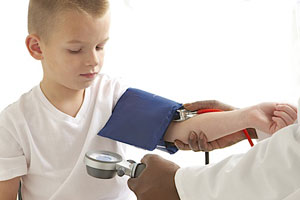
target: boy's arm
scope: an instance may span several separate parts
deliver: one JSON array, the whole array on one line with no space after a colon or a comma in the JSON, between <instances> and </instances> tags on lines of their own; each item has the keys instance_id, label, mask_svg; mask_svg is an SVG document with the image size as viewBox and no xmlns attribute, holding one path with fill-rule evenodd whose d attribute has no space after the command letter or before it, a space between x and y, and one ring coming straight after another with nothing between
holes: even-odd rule
<instances>
[{"instance_id":1,"label":"boy's arm","mask_svg":"<svg viewBox=\"0 0 300 200\"><path fill-rule=\"evenodd\" d=\"M212 141L225 136L231 133L237 132L243 129L248 127L248 123L246 115L246 109L241 109L239 110L229 111L225 112L211 113L201 114L194 117L185 121L179 122L172 122L168 128L164 138L165 141L174 142L175 140L179 140L185 143L188 143L188 137L189 133L193 131L199 134L202 130L206 134L208 141Z\"/></svg>"},{"instance_id":2,"label":"boy's arm","mask_svg":"<svg viewBox=\"0 0 300 200\"><path fill-rule=\"evenodd\" d=\"M226 136L217 140L210 142L206 140L204 140L205 133L201 132L199 133L191 132L189 135L188 140L188 144L184 143L183 142L179 140L175 140L174 144L178 149L183 150L192 150L196 152L199 151L210 151L216 149L224 148L230 146L239 142L245 139L246 139L246 137L243 131L239 131ZM225 111L229 111L237 109L237 108L219 101L217 100L201 100L203 101L198 101L191 103L187 103L183 105L185 109L191 111L195 111L205 109L216 109ZM252 139L257 139L257 137L256 130L252 128L248 128L247 130L249 134Z\"/></svg>"},{"instance_id":3,"label":"boy's arm","mask_svg":"<svg viewBox=\"0 0 300 200\"><path fill-rule=\"evenodd\" d=\"M236 132L226 136L210 142L208 142L204 132L197 133L193 132L189 133L188 142L190 143L186 144L179 140L175 140L174 144L178 149L183 150L192 150L196 152L199 151L211 151L215 149L218 149L227 147L235 144L243 140L247 139L243 131L240 131ZM201 100L203 101L198 101L191 103L184 104L184 108L187 110L191 111L195 111L205 109L216 109L225 111L229 111L237 109L237 108L219 101L217 100ZM249 134L252 139L256 139L259 137L258 136L255 129L253 128L247 128L247 130Z\"/></svg>"},{"instance_id":4,"label":"boy's arm","mask_svg":"<svg viewBox=\"0 0 300 200\"><path fill-rule=\"evenodd\" d=\"M232 133L237 132L243 129L251 127L256 128L265 132L272 134L282 128L293 123L297 117L297 110L294 106L286 104L268 103L263 103L253 106L237 110L225 112L212 113L202 114L194 117L188 120L181 122L175 122L171 123L164 137L165 141L173 142L177 139L185 143L188 143L188 136L191 131L198 133L202 131L206 134L208 141L214 141Z\"/></svg>"},{"instance_id":5,"label":"boy's arm","mask_svg":"<svg viewBox=\"0 0 300 200\"><path fill-rule=\"evenodd\" d=\"M18 189L19 187L20 177L17 177L12 179L4 181L0 181L0 199L3 200L16 200L17 196Z\"/></svg>"}]
</instances>

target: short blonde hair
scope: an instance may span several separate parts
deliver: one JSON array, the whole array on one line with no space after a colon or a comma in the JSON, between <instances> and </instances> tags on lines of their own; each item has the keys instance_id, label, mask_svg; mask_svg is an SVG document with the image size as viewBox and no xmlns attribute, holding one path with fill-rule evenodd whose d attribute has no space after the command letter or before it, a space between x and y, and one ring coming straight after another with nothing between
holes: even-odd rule
<instances>
[{"instance_id":1,"label":"short blonde hair","mask_svg":"<svg viewBox=\"0 0 300 200\"><path fill-rule=\"evenodd\" d=\"M107 11L109 7L109 3L108 0L30 0L28 11L28 30L29 34L37 34L41 38L47 39L52 28L56 25L57 21L57 16L61 13L65 11L75 11L90 15L94 17L102 17Z\"/></svg>"}]
</instances>

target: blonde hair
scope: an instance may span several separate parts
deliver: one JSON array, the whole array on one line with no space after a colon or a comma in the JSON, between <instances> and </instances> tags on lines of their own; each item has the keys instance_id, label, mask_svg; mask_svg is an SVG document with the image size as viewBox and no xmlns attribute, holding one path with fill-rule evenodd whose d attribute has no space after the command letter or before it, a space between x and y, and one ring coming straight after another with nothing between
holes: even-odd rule
<instances>
[{"instance_id":1,"label":"blonde hair","mask_svg":"<svg viewBox=\"0 0 300 200\"><path fill-rule=\"evenodd\" d=\"M108 0L30 0L28 11L28 30L29 34L37 34L40 38L47 39L51 30L57 23L59 14L65 11L76 11L81 13L90 15L94 17L102 17L107 11L109 7L109 3Z\"/></svg>"}]
</instances>

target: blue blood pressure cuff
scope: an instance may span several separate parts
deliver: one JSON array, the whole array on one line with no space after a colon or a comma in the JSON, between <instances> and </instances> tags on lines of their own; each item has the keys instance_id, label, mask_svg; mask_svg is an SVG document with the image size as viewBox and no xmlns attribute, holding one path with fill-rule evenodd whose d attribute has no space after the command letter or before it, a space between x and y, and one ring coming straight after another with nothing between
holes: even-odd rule
<instances>
[{"instance_id":1,"label":"blue blood pressure cuff","mask_svg":"<svg viewBox=\"0 0 300 200\"><path fill-rule=\"evenodd\" d=\"M138 89L129 88L121 97L117 103L110 118L102 130L98 134L98 135L138 147L151 151L157 148L168 152L172 154L178 150L174 144L163 141L164 135L176 112L182 105L173 101Z\"/></svg>"}]
</instances>

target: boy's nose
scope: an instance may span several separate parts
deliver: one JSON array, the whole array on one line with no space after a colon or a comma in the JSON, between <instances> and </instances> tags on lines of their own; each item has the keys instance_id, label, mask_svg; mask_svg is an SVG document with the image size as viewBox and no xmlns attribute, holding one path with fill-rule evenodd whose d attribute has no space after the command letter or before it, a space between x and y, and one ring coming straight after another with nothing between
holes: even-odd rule
<instances>
[{"instance_id":1,"label":"boy's nose","mask_svg":"<svg viewBox=\"0 0 300 200\"><path fill-rule=\"evenodd\" d=\"M86 65L89 66L97 66L99 64L100 60L99 55L98 57L97 52L92 52L88 54L86 61Z\"/></svg>"}]
</instances>

